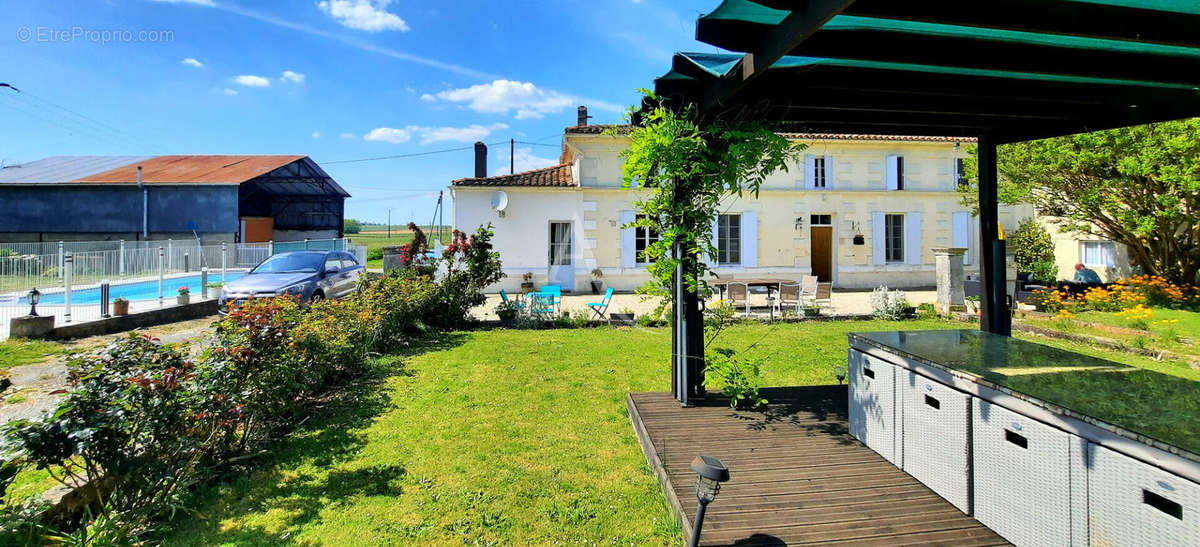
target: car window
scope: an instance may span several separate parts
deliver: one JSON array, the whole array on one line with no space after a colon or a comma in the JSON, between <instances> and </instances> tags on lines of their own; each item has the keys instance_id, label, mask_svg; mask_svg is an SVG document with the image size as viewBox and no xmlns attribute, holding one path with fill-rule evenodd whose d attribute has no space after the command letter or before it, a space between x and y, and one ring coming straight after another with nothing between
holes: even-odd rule
<instances>
[{"instance_id":1,"label":"car window","mask_svg":"<svg viewBox=\"0 0 1200 547\"><path fill-rule=\"evenodd\" d=\"M319 267L323 265L323 255L315 253L287 253L273 256L265 261L253 270L252 273L316 273Z\"/></svg>"},{"instance_id":2,"label":"car window","mask_svg":"<svg viewBox=\"0 0 1200 547\"><path fill-rule=\"evenodd\" d=\"M353 256L348 255L344 257L344 267L353 267L359 265L357 261Z\"/></svg>"},{"instance_id":3,"label":"car window","mask_svg":"<svg viewBox=\"0 0 1200 547\"><path fill-rule=\"evenodd\" d=\"M336 257L331 257L326 260L325 265L325 270L341 270L342 268L340 259Z\"/></svg>"}]
</instances>

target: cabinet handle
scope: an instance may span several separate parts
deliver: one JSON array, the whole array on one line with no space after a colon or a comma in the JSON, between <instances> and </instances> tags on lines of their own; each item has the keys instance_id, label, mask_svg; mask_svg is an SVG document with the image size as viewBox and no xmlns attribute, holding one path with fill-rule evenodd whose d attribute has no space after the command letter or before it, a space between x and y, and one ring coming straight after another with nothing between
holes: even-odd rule
<instances>
[{"instance_id":1,"label":"cabinet handle","mask_svg":"<svg viewBox=\"0 0 1200 547\"><path fill-rule=\"evenodd\" d=\"M937 399L928 395L924 395L924 400L925 404L935 409L940 409L940 401Z\"/></svg>"},{"instance_id":2,"label":"cabinet handle","mask_svg":"<svg viewBox=\"0 0 1200 547\"><path fill-rule=\"evenodd\" d=\"M1143 489L1143 503L1155 508L1179 520L1183 520L1183 509L1181 505L1153 492Z\"/></svg>"},{"instance_id":3,"label":"cabinet handle","mask_svg":"<svg viewBox=\"0 0 1200 547\"><path fill-rule=\"evenodd\" d=\"M875 374L873 370L865 367L863 369L863 374L868 377L873 379L875 378Z\"/></svg>"},{"instance_id":4,"label":"cabinet handle","mask_svg":"<svg viewBox=\"0 0 1200 547\"><path fill-rule=\"evenodd\" d=\"M1028 442L1027 438L1010 430L1005 429L1005 439L1009 442L1018 446L1022 448L1027 448Z\"/></svg>"}]
</instances>

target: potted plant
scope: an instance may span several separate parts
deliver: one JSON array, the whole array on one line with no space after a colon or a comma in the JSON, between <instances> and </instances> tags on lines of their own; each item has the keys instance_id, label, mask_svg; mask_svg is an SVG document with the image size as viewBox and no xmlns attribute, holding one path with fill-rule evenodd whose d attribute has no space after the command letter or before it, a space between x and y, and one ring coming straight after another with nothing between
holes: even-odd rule
<instances>
[{"instance_id":1,"label":"potted plant","mask_svg":"<svg viewBox=\"0 0 1200 547\"><path fill-rule=\"evenodd\" d=\"M177 305L187 305L190 301L190 289L186 286L180 286L177 290Z\"/></svg>"},{"instance_id":2,"label":"potted plant","mask_svg":"<svg viewBox=\"0 0 1200 547\"><path fill-rule=\"evenodd\" d=\"M802 308L803 315L806 317L816 317L820 315L820 307L814 304L810 304Z\"/></svg>"},{"instance_id":3,"label":"potted plant","mask_svg":"<svg viewBox=\"0 0 1200 547\"><path fill-rule=\"evenodd\" d=\"M129 311L129 301L122 297L117 297L113 302L113 314L119 316L128 315Z\"/></svg>"},{"instance_id":4,"label":"potted plant","mask_svg":"<svg viewBox=\"0 0 1200 547\"><path fill-rule=\"evenodd\" d=\"M610 313L609 317L611 323L624 325L635 325L635 314L630 308L624 308L618 313Z\"/></svg>"},{"instance_id":5,"label":"potted plant","mask_svg":"<svg viewBox=\"0 0 1200 547\"><path fill-rule=\"evenodd\" d=\"M496 308L496 313L500 320L505 323L509 323L515 320L519 314L520 309L515 302L501 302Z\"/></svg>"},{"instance_id":6,"label":"potted plant","mask_svg":"<svg viewBox=\"0 0 1200 547\"><path fill-rule=\"evenodd\" d=\"M522 279L521 288L522 292L532 292L534 289L533 276L535 275L531 272L526 272L528 273L522 274Z\"/></svg>"},{"instance_id":7,"label":"potted plant","mask_svg":"<svg viewBox=\"0 0 1200 547\"><path fill-rule=\"evenodd\" d=\"M964 300L966 312L971 315L978 315L980 312L980 297L976 296L967 296Z\"/></svg>"},{"instance_id":8,"label":"potted plant","mask_svg":"<svg viewBox=\"0 0 1200 547\"><path fill-rule=\"evenodd\" d=\"M603 271L599 268L595 268L589 273L592 277L591 284L593 294L597 295L600 294L603 289Z\"/></svg>"}]
</instances>

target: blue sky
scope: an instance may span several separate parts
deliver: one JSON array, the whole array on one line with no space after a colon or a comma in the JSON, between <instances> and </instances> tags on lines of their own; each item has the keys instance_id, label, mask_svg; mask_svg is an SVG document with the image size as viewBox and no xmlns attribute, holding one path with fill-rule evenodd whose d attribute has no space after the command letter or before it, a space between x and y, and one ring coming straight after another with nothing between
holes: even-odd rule
<instances>
[{"instance_id":1,"label":"blue sky","mask_svg":"<svg viewBox=\"0 0 1200 547\"><path fill-rule=\"evenodd\" d=\"M517 171L554 163L563 127L575 124L575 106L588 105L595 124L619 122L624 105L637 102L636 87L646 87L668 67L671 51L714 51L693 39L695 17L717 5L716 0L505 1L319 0L256 2L245 0L152 0L68 1L7 1L0 29L0 80L21 89L21 94L0 88L0 160L9 165L51 155L252 154L309 154L355 196L347 202L347 216L381 222L391 207L394 223L429 220L437 191L474 170L470 150L411 158L350 163L334 161L417 153L468 146L476 140L506 143L491 149L491 172L508 171L508 139L545 144L517 146Z\"/></svg>"}]
</instances>

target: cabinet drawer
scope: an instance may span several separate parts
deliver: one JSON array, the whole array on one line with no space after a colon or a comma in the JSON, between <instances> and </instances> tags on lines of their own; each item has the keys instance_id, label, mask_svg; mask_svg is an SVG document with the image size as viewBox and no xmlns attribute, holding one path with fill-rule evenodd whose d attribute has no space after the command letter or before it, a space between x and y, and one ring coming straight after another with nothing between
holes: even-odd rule
<instances>
[{"instance_id":1,"label":"cabinet drawer","mask_svg":"<svg viewBox=\"0 0 1200 547\"><path fill-rule=\"evenodd\" d=\"M1200 485L1096 444L1088 444L1088 452L1091 465L1088 476L1088 496L1090 541L1094 545L1200 545Z\"/></svg>"},{"instance_id":2,"label":"cabinet drawer","mask_svg":"<svg viewBox=\"0 0 1200 547\"><path fill-rule=\"evenodd\" d=\"M965 513L970 513L970 468L969 437L971 396L911 371L904 370L899 373L900 383L897 390L900 394L902 423L901 434L903 449L903 469Z\"/></svg>"},{"instance_id":3,"label":"cabinet drawer","mask_svg":"<svg viewBox=\"0 0 1200 547\"><path fill-rule=\"evenodd\" d=\"M1018 546L1033 545L1086 545L1086 538L1072 537L1073 519L1083 519L1086 515L1072 513L1072 488L1086 490L1082 443L1079 438L994 404L976 398L972 421L972 434L974 477L973 485L975 518Z\"/></svg>"},{"instance_id":4,"label":"cabinet drawer","mask_svg":"<svg viewBox=\"0 0 1200 547\"><path fill-rule=\"evenodd\" d=\"M897 450L895 388L896 366L854 350L849 351L849 422L851 434L856 438L894 464L901 465Z\"/></svg>"}]
</instances>

